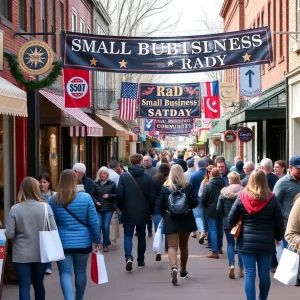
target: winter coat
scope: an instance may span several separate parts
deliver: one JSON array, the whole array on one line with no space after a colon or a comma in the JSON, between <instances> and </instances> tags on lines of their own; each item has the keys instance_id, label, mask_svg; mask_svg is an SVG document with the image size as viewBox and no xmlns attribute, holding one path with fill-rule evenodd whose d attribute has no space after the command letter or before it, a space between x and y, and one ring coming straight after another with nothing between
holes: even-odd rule
<instances>
[{"instance_id":1,"label":"winter coat","mask_svg":"<svg viewBox=\"0 0 300 300\"><path fill-rule=\"evenodd\" d=\"M237 244L236 249L241 252L263 254L270 254L275 253L275 240L279 241L282 240L284 232L284 225L282 212L278 201L275 195L271 194L268 200L263 202L255 200L242 191L234 203L228 217L228 221L232 226L236 225L242 215L242 224L240 236L237 240Z\"/></svg>"},{"instance_id":2,"label":"winter coat","mask_svg":"<svg viewBox=\"0 0 300 300\"><path fill-rule=\"evenodd\" d=\"M276 175L272 173L268 173L267 175L266 173L267 182L269 187L272 192L274 188L274 187L276 183L279 179L277 175L276 177Z\"/></svg>"},{"instance_id":3,"label":"winter coat","mask_svg":"<svg viewBox=\"0 0 300 300\"><path fill-rule=\"evenodd\" d=\"M94 181L95 188L94 197L95 206L97 211L100 212L113 211L115 210L116 202L115 204L117 189L116 184L112 180L108 180L108 181L104 183L99 179L99 180ZM103 198L104 193L105 194L109 194L109 198ZM101 204L101 206L97 206L96 204L97 202Z\"/></svg>"},{"instance_id":4,"label":"winter coat","mask_svg":"<svg viewBox=\"0 0 300 300\"><path fill-rule=\"evenodd\" d=\"M204 186L202 196L202 204L204 208L204 213L206 218L212 219L216 219L223 216L217 213L217 204L221 189L226 185L223 179L219 176L217 177L211 178L208 183Z\"/></svg>"},{"instance_id":5,"label":"winter coat","mask_svg":"<svg viewBox=\"0 0 300 300\"><path fill-rule=\"evenodd\" d=\"M154 213L155 197L155 192L154 188L153 181L150 175L146 174L144 168L141 166L135 165L129 167L128 170L130 174L126 173L121 174L118 187L117 194L117 205L119 209L122 213L121 219L124 224L134 224L132 225L146 224L150 218L150 214L153 215ZM136 184L134 181L132 177L134 177ZM137 187L136 183L138 184L139 188Z\"/></svg>"},{"instance_id":6,"label":"winter coat","mask_svg":"<svg viewBox=\"0 0 300 300\"><path fill-rule=\"evenodd\" d=\"M197 229L194 216L192 210L194 208L198 206L198 202L196 197L190 184L188 184L185 189L183 189L184 193L185 193L187 198L188 204L190 210L188 216L183 216L179 218L172 218L167 211L169 209L168 198L171 193L167 187L163 186L160 199L160 211L164 219L164 224L163 228L164 234L178 233L182 233L196 231Z\"/></svg>"},{"instance_id":7,"label":"winter coat","mask_svg":"<svg viewBox=\"0 0 300 300\"><path fill-rule=\"evenodd\" d=\"M300 199L297 199L294 204L289 215L286 232L285 234L285 238L290 246L296 249L300 250L300 203Z\"/></svg>"},{"instance_id":8,"label":"winter coat","mask_svg":"<svg viewBox=\"0 0 300 300\"><path fill-rule=\"evenodd\" d=\"M201 183L203 180L205 176L206 172L206 168L200 168L199 170L192 174L190 181L191 184L196 197L198 196L198 194Z\"/></svg>"},{"instance_id":9,"label":"winter coat","mask_svg":"<svg viewBox=\"0 0 300 300\"><path fill-rule=\"evenodd\" d=\"M219 197L217 206L217 210L223 217L223 225L224 229L231 229L232 227L228 222L228 216L233 205L239 193L243 190L243 186L242 186L238 184L233 184L231 185L222 189Z\"/></svg>"},{"instance_id":10,"label":"winter coat","mask_svg":"<svg viewBox=\"0 0 300 300\"><path fill-rule=\"evenodd\" d=\"M177 164L181 166L183 170L183 172L186 172L188 170L187 163L187 162L182 159L178 159L174 162Z\"/></svg>"},{"instance_id":11,"label":"winter coat","mask_svg":"<svg viewBox=\"0 0 300 300\"><path fill-rule=\"evenodd\" d=\"M155 192L155 205L154 214L161 214L160 209L160 198L163 185L160 181L154 178L153 181Z\"/></svg>"},{"instance_id":12,"label":"winter coat","mask_svg":"<svg viewBox=\"0 0 300 300\"><path fill-rule=\"evenodd\" d=\"M193 166L192 168L188 168L188 169L184 174L185 180L188 182L190 182L191 177L193 174L194 172L195 174L195 169Z\"/></svg>"},{"instance_id":13,"label":"winter coat","mask_svg":"<svg viewBox=\"0 0 300 300\"><path fill-rule=\"evenodd\" d=\"M63 248L65 253L90 253L92 250L92 241L98 244L101 244L100 232L100 228L97 214L93 200L89 194L81 191L82 192L77 192L76 196L72 202L67 207L73 214L77 216L81 221L90 225L90 227L85 226L79 222L63 208L63 203L55 204L56 195L51 197L49 204L53 210L54 216L58 229Z\"/></svg>"},{"instance_id":14,"label":"winter coat","mask_svg":"<svg viewBox=\"0 0 300 300\"><path fill-rule=\"evenodd\" d=\"M244 179L242 181L242 186L245 187L246 187L246 186L248 183L250 176L251 175L246 175Z\"/></svg>"},{"instance_id":15,"label":"winter coat","mask_svg":"<svg viewBox=\"0 0 300 300\"><path fill-rule=\"evenodd\" d=\"M84 188L85 192L89 194L93 197L94 197L95 188L94 183L94 181L90 178L85 175L82 178L82 183L84 186Z\"/></svg>"},{"instance_id":16,"label":"winter coat","mask_svg":"<svg viewBox=\"0 0 300 300\"><path fill-rule=\"evenodd\" d=\"M243 180L246 176L245 172L242 170L237 169L236 171L239 175L240 176L240 180Z\"/></svg>"},{"instance_id":17,"label":"winter coat","mask_svg":"<svg viewBox=\"0 0 300 300\"><path fill-rule=\"evenodd\" d=\"M226 167L226 172L224 174L220 174L221 178L224 180L225 184L225 186L228 186L229 184L228 175L230 172Z\"/></svg>"}]
</instances>

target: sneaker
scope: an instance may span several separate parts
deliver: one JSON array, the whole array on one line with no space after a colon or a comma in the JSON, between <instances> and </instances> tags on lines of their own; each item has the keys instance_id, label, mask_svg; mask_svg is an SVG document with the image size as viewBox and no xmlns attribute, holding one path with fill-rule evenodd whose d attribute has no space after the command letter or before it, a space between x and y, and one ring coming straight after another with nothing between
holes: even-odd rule
<instances>
[{"instance_id":1,"label":"sneaker","mask_svg":"<svg viewBox=\"0 0 300 300\"><path fill-rule=\"evenodd\" d=\"M141 263L143 264L138 264L138 268L140 269L145 268L145 262Z\"/></svg>"},{"instance_id":2,"label":"sneaker","mask_svg":"<svg viewBox=\"0 0 300 300\"><path fill-rule=\"evenodd\" d=\"M239 268L238 276L241 278L245 277L244 276L244 269L240 267Z\"/></svg>"},{"instance_id":3,"label":"sneaker","mask_svg":"<svg viewBox=\"0 0 300 300\"><path fill-rule=\"evenodd\" d=\"M230 266L229 277L230 279L234 279L235 277L235 269L233 265Z\"/></svg>"},{"instance_id":4,"label":"sneaker","mask_svg":"<svg viewBox=\"0 0 300 300\"><path fill-rule=\"evenodd\" d=\"M186 272L181 272L180 270L180 277L181 279L186 278L187 278L188 274L187 270Z\"/></svg>"},{"instance_id":5,"label":"sneaker","mask_svg":"<svg viewBox=\"0 0 300 300\"><path fill-rule=\"evenodd\" d=\"M161 254L162 253L158 252L156 254L156 261L161 261Z\"/></svg>"},{"instance_id":6,"label":"sneaker","mask_svg":"<svg viewBox=\"0 0 300 300\"><path fill-rule=\"evenodd\" d=\"M204 232L201 232L199 239L199 244L203 244L204 242L204 240L206 236Z\"/></svg>"},{"instance_id":7,"label":"sneaker","mask_svg":"<svg viewBox=\"0 0 300 300\"><path fill-rule=\"evenodd\" d=\"M126 262L126 271L131 272L132 270L132 260L130 259L129 258Z\"/></svg>"},{"instance_id":8,"label":"sneaker","mask_svg":"<svg viewBox=\"0 0 300 300\"><path fill-rule=\"evenodd\" d=\"M197 238L197 233L196 232L192 232L191 237L193 238Z\"/></svg>"},{"instance_id":9,"label":"sneaker","mask_svg":"<svg viewBox=\"0 0 300 300\"><path fill-rule=\"evenodd\" d=\"M48 268L45 270L45 274L48 275L52 274L52 270Z\"/></svg>"},{"instance_id":10,"label":"sneaker","mask_svg":"<svg viewBox=\"0 0 300 300\"><path fill-rule=\"evenodd\" d=\"M172 267L171 272L171 281L173 285L177 285L178 280L177 277L178 271L177 267Z\"/></svg>"}]
</instances>

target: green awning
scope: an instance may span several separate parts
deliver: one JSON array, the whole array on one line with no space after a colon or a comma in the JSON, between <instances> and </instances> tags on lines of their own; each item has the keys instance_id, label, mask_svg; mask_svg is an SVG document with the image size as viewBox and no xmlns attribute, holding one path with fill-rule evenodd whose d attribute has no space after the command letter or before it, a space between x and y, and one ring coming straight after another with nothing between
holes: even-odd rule
<instances>
[{"instance_id":1,"label":"green awning","mask_svg":"<svg viewBox=\"0 0 300 300\"><path fill-rule=\"evenodd\" d=\"M246 122L254 122L262 120L279 119L286 119L286 98L285 81L281 81L280 83L264 91L259 101L258 101L235 114L230 117L230 125Z\"/></svg>"},{"instance_id":2,"label":"green awning","mask_svg":"<svg viewBox=\"0 0 300 300\"><path fill-rule=\"evenodd\" d=\"M195 143L191 144L189 144L190 147L195 146Z\"/></svg>"},{"instance_id":3,"label":"green awning","mask_svg":"<svg viewBox=\"0 0 300 300\"><path fill-rule=\"evenodd\" d=\"M195 144L196 145L205 145L205 142L202 142L200 141Z\"/></svg>"},{"instance_id":4,"label":"green awning","mask_svg":"<svg viewBox=\"0 0 300 300\"><path fill-rule=\"evenodd\" d=\"M220 134L224 132L228 129L228 124L227 124L229 119L231 115L229 114L227 114L221 118L217 120L214 120L212 124L217 123L217 124L213 126L209 132L208 131L207 138L213 137L211 136L215 134Z\"/></svg>"}]
</instances>

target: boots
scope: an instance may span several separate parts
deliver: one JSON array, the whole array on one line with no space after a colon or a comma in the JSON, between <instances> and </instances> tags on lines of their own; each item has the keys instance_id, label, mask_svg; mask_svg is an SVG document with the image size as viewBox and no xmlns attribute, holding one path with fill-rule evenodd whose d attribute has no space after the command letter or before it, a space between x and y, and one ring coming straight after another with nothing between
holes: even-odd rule
<instances>
[{"instance_id":1,"label":"boots","mask_svg":"<svg viewBox=\"0 0 300 300\"><path fill-rule=\"evenodd\" d=\"M235 269L233 265L230 266L229 277L230 279L234 279L235 277Z\"/></svg>"},{"instance_id":2,"label":"boots","mask_svg":"<svg viewBox=\"0 0 300 300\"><path fill-rule=\"evenodd\" d=\"M211 253L206 256L208 258L219 259L219 254L217 253Z\"/></svg>"}]
</instances>

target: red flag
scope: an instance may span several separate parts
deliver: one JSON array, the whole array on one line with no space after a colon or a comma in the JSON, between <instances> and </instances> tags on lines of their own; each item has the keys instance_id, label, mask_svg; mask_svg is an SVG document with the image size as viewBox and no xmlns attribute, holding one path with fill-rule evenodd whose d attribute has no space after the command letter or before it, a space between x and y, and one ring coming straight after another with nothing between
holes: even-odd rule
<instances>
[{"instance_id":1,"label":"red flag","mask_svg":"<svg viewBox=\"0 0 300 300\"><path fill-rule=\"evenodd\" d=\"M63 72L64 78L64 85L65 89L64 93L65 99L65 107L70 108L87 108L91 107L90 75L90 71L86 70L72 69L64 68Z\"/></svg>"},{"instance_id":2,"label":"red flag","mask_svg":"<svg viewBox=\"0 0 300 300\"><path fill-rule=\"evenodd\" d=\"M217 81L211 81L213 82L209 82L201 83L201 90L203 97L204 104L205 118L209 118L212 119L216 118L220 118L221 114L220 113L220 105L219 86L219 82Z\"/></svg>"}]
</instances>

